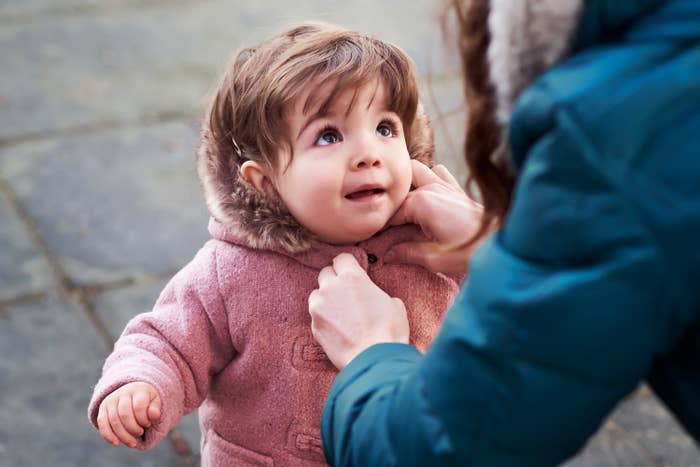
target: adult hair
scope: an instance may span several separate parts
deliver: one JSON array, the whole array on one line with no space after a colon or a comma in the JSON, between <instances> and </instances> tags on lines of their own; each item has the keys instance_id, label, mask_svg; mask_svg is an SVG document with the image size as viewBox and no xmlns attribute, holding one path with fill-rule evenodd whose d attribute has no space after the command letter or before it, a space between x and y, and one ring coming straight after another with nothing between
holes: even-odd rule
<instances>
[{"instance_id":1,"label":"adult hair","mask_svg":"<svg viewBox=\"0 0 700 467\"><path fill-rule=\"evenodd\" d=\"M496 223L502 222L509 209L515 183L515 176L507 161L502 128L496 118L496 93L489 74L488 51L491 38L488 29L482 26L488 22L489 8L489 0L451 0L453 9L457 16L458 42L463 72L463 81L465 98L469 114L467 121L464 155L469 172L467 182L467 189L477 188L484 208L484 214L480 228L468 243L477 240Z\"/></svg>"}]
</instances>

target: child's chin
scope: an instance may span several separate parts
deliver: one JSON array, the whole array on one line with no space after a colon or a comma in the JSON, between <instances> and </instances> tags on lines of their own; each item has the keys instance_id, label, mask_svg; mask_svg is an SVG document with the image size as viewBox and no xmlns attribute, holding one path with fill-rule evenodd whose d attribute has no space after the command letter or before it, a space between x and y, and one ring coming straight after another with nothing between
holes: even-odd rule
<instances>
[{"instance_id":1,"label":"child's chin","mask_svg":"<svg viewBox=\"0 0 700 467\"><path fill-rule=\"evenodd\" d=\"M329 240L325 240L329 243L339 245L355 245L362 242L367 240L378 234L387 228L386 224L383 225L366 229L359 230L351 233L341 238L337 238Z\"/></svg>"}]
</instances>

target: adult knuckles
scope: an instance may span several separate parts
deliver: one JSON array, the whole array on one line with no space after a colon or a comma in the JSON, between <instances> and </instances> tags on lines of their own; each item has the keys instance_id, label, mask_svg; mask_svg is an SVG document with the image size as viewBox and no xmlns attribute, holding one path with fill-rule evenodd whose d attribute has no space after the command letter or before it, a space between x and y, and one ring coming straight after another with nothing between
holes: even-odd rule
<instances>
[{"instance_id":1,"label":"adult knuckles","mask_svg":"<svg viewBox=\"0 0 700 467\"><path fill-rule=\"evenodd\" d=\"M434 272L439 272L442 265L443 255L427 249L422 250L422 258L423 266L427 269Z\"/></svg>"}]
</instances>

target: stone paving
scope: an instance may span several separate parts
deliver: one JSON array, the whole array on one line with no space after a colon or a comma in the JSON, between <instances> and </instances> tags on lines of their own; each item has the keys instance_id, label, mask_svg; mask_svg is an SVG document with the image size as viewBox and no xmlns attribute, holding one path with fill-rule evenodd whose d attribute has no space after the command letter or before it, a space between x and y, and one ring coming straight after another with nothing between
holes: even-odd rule
<instances>
[{"instance_id":1,"label":"stone paving","mask_svg":"<svg viewBox=\"0 0 700 467\"><path fill-rule=\"evenodd\" d=\"M334 22L372 33L401 45L416 61L421 75L424 100L435 124L439 159L463 180L466 172L458 157L463 123L459 75L453 49L443 46L434 0L412 2L356 0L349 1L251 2L215 0L7 0L0 2L0 432L0 467L29 466L197 466L199 439L196 414L188 415L170 437L149 453L106 445L87 421L86 408L106 354L130 317L150 308L167 278L188 261L207 237L207 216L193 165L198 120L215 79L236 47L254 42L294 22L314 19ZM587 446L568 466L700 466L700 451L644 386L620 405Z\"/></svg>"}]
</instances>

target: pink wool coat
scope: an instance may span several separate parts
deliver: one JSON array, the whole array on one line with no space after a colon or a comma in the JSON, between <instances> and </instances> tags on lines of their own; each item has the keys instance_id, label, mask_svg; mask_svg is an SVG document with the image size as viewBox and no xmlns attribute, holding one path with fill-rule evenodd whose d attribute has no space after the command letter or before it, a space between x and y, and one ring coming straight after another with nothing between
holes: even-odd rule
<instances>
[{"instance_id":1,"label":"pink wool coat","mask_svg":"<svg viewBox=\"0 0 700 467\"><path fill-rule=\"evenodd\" d=\"M385 264L382 258L390 245L422 236L415 226L393 228L355 246L337 246L322 244L305 253L251 249L245 235L236 235L212 218L209 227L213 239L206 243L191 262L175 275L160 296L153 310L135 317L129 323L106 362L89 407L90 420L95 424L99 405L108 394L128 382L143 381L153 385L162 397L162 416L159 422L147 430L138 447L143 450L153 447L178 423L184 414L199 408L202 466L280 465L285 466L324 464L319 428L322 405L337 371L311 336L307 300L310 293L317 285L317 274L340 252L352 253L373 281L390 295L401 298L406 305L411 328L410 342L424 351L437 332L444 312L458 291L458 280L415 266Z\"/></svg>"}]
</instances>

